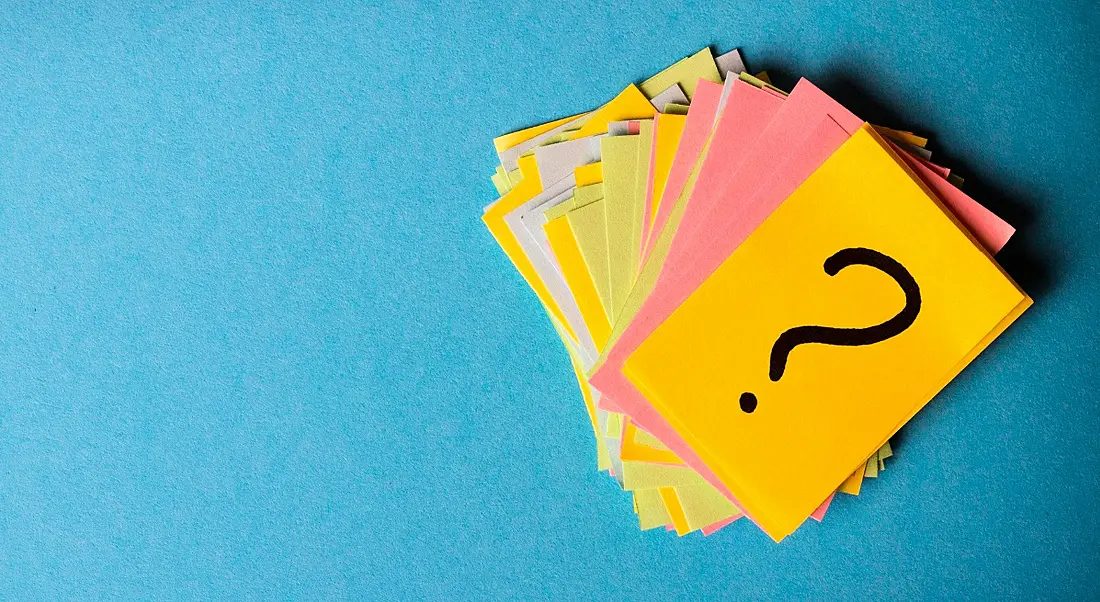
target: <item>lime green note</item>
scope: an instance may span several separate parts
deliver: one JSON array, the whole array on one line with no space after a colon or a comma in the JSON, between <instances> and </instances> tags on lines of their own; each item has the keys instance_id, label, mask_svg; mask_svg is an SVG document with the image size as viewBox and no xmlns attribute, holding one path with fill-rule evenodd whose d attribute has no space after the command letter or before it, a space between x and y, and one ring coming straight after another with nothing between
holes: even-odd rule
<instances>
[{"instance_id":1,"label":"lime green note","mask_svg":"<svg viewBox=\"0 0 1100 602\"><path fill-rule=\"evenodd\" d=\"M706 47L693 55L682 60L647 80L638 87L646 97L651 99L673 85L678 84L689 100L693 97L699 79L704 79L721 84L722 80L710 48Z\"/></svg>"},{"instance_id":2,"label":"lime green note","mask_svg":"<svg viewBox=\"0 0 1100 602\"><path fill-rule=\"evenodd\" d=\"M740 510L728 499L708 483L704 482L675 488L690 531L694 531L741 514Z\"/></svg>"},{"instance_id":3,"label":"lime green note","mask_svg":"<svg viewBox=\"0 0 1100 602\"><path fill-rule=\"evenodd\" d=\"M659 527L663 527L671 523L671 519L657 489L642 489L634 492L634 497L637 507L640 527L643 531Z\"/></svg>"},{"instance_id":4,"label":"lime green note","mask_svg":"<svg viewBox=\"0 0 1100 602\"><path fill-rule=\"evenodd\" d=\"M604 207L610 283L611 314L613 319L631 289L632 246L635 210L635 198L639 145L639 135L606 137L602 141L602 160L604 167Z\"/></svg>"},{"instance_id":5,"label":"lime green note","mask_svg":"<svg viewBox=\"0 0 1100 602\"><path fill-rule=\"evenodd\" d=\"M701 476L692 469L685 466L675 466L645 462L625 461L623 465L623 488L629 491L661 487L673 487L705 483Z\"/></svg>"},{"instance_id":6,"label":"lime green note","mask_svg":"<svg viewBox=\"0 0 1100 602\"><path fill-rule=\"evenodd\" d=\"M601 145L604 174L604 207L607 236L608 259L611 289L610 296L613 317L617 316L628 297L639 268L644 212L645 194L652 141L652 120L639 121L639 135L610 136L603 139Z\"/></svg>"},{"instance_id":7,"label":"lime green note","mask_svg":"<svg viewBox=\"0 0 1100 602\"><path fill-rule=\"evenodd\" d=\"M607 320L607 324L611 324L611 309L610 282L604 204L602 198L586 204L566 214L566 217L592 281L604 315Z\"/></svg>"}]
</instances>

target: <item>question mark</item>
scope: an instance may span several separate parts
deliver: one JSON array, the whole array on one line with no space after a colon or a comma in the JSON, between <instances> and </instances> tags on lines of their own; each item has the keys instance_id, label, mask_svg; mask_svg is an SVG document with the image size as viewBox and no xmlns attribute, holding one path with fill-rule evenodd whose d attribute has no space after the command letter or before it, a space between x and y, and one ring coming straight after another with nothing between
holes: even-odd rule
<instances>
[{"instance_id":1,"label":"question mark","mask_svg":"<svg viewBox=\"0 0 1100 602\"><path fill-rule=\"evenodd\" d=\"M919 286L907 269L894 259L880 252L865 248L845 248L829 257L824 263L824 270L830 276L834 276L844 268L854 265L864 265L876 268L890 276L898 283L905 295L905 307L892 318L880 324L865 328L838 328L819 326L801 326L790 329L781 334L771 348L769 378L774 382L778 382L784 373L789 354L799 345L813 343L841 346L865 346L884 341L903 332L913 324L921 308L921 298ZM756 409L758 401L754 393L746 392L739 397L740 408L746 413L751 413Z\"/></svg>"}]
</instances>

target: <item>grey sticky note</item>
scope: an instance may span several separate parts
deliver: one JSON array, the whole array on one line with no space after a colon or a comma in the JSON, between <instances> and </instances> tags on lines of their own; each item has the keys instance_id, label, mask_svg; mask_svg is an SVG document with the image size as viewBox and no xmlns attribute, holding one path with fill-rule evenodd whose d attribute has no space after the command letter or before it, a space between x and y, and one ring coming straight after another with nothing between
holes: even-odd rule
<instances>
[{"instance_id":1,"label":"grey sticky note","mask_svg":"<svg viewBox=\"0 0 1100 602\"><path fill-rule=\"evenodd\" d=\"M736 77L742 72L747 71L739 49L734 49L715 58L715 62L724 81L731 72Z\"/></svg>"},{"instance_id":2,"label":"grey sticky note","mask_svg":"<svg viewBox=\"0 0 1100 602\"><path fill-rule=\"evenodd\" d=\"M575 168L583 165L600 161L600 153L601 149L599 137L585 137L580 139L552 144L535 148L534 152L541 181L549 185L572 175Z\"/></svg>"},{"instance_id":3,"label":"grey sticky note","mask_svg":"<svg viewBox=\"0 0 1100 602\"><path fill-rule=\"evenodd\" d=\"M629 135L629 121L617 121L608 123L608 136L622 136Z\"/></svg>"},{"instance_id":4,"label":"grey sticky note","mask_svg":"<svg viewBox=\"0 0 1100 602\"><path fill-rule=\"evenodd\" d=\"M664 113L667 105L671 103L673 104L688 105L688 98L678 84L674 84L651 99L651 103L659 112Z\"/></svg>"},{"instance_id":5,"label":"grey sticky note","mask_svg":"<svg viewBox=\"0 0 1100 602\"><path fill-rule=\"evenodd\" d=\"M519 157L531 150L543 144L566 131L581 127L592 114L587 113L531 139L498 153L498 157L505 170L510 171L515 170L518 166L517 161Z\"/></svg>"}]
</instances>

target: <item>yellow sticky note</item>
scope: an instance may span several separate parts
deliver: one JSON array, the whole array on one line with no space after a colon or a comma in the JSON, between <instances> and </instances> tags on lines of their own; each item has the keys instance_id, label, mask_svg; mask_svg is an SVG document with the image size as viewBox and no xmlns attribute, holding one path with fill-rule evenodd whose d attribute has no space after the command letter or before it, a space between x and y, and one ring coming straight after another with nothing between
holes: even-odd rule
<instances>
[{"instance_id":1,"label":"yellow sticky note","mask_svg":"<svg viewBox=\"0 0 1100 602\"><path fill-rule=\"evenodd\" d=\"M597 470L602 472L604 471L608 471L611 466L611 462L610 453L603 437L599 437L597 433Z\"/></svg>"},{"instance_id":2,"label":"yellow sticky note","mask_svg":"<svg viewBox=\"0 0 1100 602\"><path fill-rule=\"evenodd\" d=\"M610 453L599 430L593 390L589 385L584 375L580 355L575 343L569 339L563 327L551 315L550 319L556 333L561 340L568 354L581 391L583 400L595 435L597 450L597 467L599 471L606 471L610 466Z\"/></svg>"},{"instance_id":3,"label":"yellow sticky note","mask_svg":"<svg viewBox=\"0 0 1100 602\"><path fill-rule=\"evenodd\" d=\"M678 535L682 536L690 532L686 517L681 504L674 488L670 487L662 487L658 489L660 497L666 508L671 521Z\"/></svg>"},{"instance_id":4,"label":"yellow sticky note","mask_svg":"<svg viewBox=\"0 0 1100 602\"><path fill-rule=\"evenodd\" d=\"M584 113L567 117L506 134L493 139L495 148L499 153L554 129L582 116Z\"/></svg>"},{"instance_id":5,"label":"yellow sticky note","mask_svg":"<svg viewBox=\"0 0 1100 602\"><path fill-rule=\"evenodd\" d=\"M602 347L601 355L594 366L590 367L588 373L589 377L604 362L608 351L623 333L630 321L639 310L656 283L686 207L699 175L702 164L708 153L714 132L712 128L680 194L676 199L664 227L660 233L653 232L656 238L651 251L638 276L618 319L612 322L612 331L607 343Z\"/></svg>"},{"instance_id":6,"label":"yellow sticky note","mask_svg":"<svg viewBox=\"0 0 1100 602\"><path fill-rule=\"evenodd\" d=\"M693 295L626 360L624 372L730 490L756 523L777 541L790 533L866 459L1030 305L1031 301L908 170L867 125L856 133L751 234ZM815 324L834 330L792 329Z\"/></svg>"},{"instance_id":7,"label":"yellow sticky note","mask_svg":"<svg viewBox=\"0 0 1100 602\"><path fill-rule=\"evenodd\" d=\"M683 461L658 440L650 434L637 428L628 418L625 423L621 444L620 457L623 462L632 461L663 464L675 466L683 466Z\"/></svg>"},{"instance_id":8,"label":"yellow sticky note","mask_svg":"<svg viewBox=\"0 0 1100 602\"><path fill-rule=\"evenodd\" d=\"M717 83L722 83L722 79L716 64L711 50L708 46L691 56L681 60L665 70L642 83L639 88L646 97L651 99L673 85L678 84L690 101L693 96L699 80L704 79Z\"/></svg>"},{"instance_id":9,"label":"yellow sticky note","mask_svg":"<svg viewBox=\"0 0 1100 602\"><path fill-rule=\"evenodd\" d=\"M929 140L927 138L919 136L911 132L898 130L881 126L873 126L881 135L911 144L920 148L925 148Z\"/></svg>"},{"instance_id":10,"label":"yellow sticky note","mask_svg":"<svg viewBox=\"0 0 1100 602\"><path fill-rule=\"evenodd\" d=\"M572 209L582 207L604 198L603 186L602 181L595 183L577 187L574 192L574 201Z\"/></svg>"},{"instance_id":11,"label":"yellow sticky note","mask_svg":"<svg viewBox=\"0 0 1100 602\"><path fill-rule=\"evenodd\" d=\"M519 162L523 177L513 188L485 211L482 219L498 243L545 307L552 318L562 325L571 339L577 341L577 335L573 332L563 314L505 221L503 217L542 191L537 165L533 157L522 157Z\"/></svg>"},{"instance_id":12,"label":"yellow sticky note","mask_svg":"<svg viewBox=\"0 0 1100 602\"><path fill-rule=\"evenodd\" d=\"M574 172L577 187L580 188L602 182L603 180L602 162L595 162L575 168Z\"/></svg>"},{"instance_id":13,"label":"yellow sticky note","mask_svg":"<svg viewBox=\"0 0 1100 602\"><path fill-rule=\"evenodd\" d=\"M651 167L652 181L649 212L650 220L649 229L644 233L643 240L647 240L652 234L652 220L657 214L670 170L686 121L686 116L667 114L654 117L654 147L653 158Z\"/></svg>"},{"instance_id":14,"label":"yellow sticky note","mask_svg":"<svg viewBox=\"0 0 1100 602\"><path fill-rule=\"evenodd\" d=\"M574 208L576 200L575 197L568 199L553 207L544 212L544 217L547 223L563 216Z\"/></svg>"},{"instance_id":15,"label":"yellow sticky note","mask_svg":"<svg viewBox=\"0 0 1100 602\"><path fill-rule=\"evenodd\" d=\"M625 89L614 99L593 113L587 120L584 125L573 133L570 139L575 139L588 136L593 136L607 133L609 124L614 121L622 121L636 119L650 119L657 113L656 109L636 86L630 85Z\"/></svg>"},{"instance_id":16,"label":"yellow sticky note","mask_svg":"<svg viewBox=\"0 0 1100 602\"><path fill-rule=\"evenodd\" d=\"M668 448L659 440L651 434L643 430L635 428L636 430L635 440L640 444L659 450L668 450Z\"/></svg>"},{"instance_id":17,"label":"yellow sticky note","mask_svg":"<svg viewBox=\"0 0 1100 602\"><path fill-rule=\"evenodd\" d=\"M864 475L865 468L861 465L855 472L846 479L838 489L840 492L852 495L859 495Z\"/></svg>"},{"instance_id":18,"label":"yellow sticky note","mask_svg":"<svg viewBox=\"0 0 1100 602\"><path fill-rule=\"evenodd\" d=\"M511 185L507 177L505 170L499 165L491 177L491 180L499 195L504 195L511 189Z\"/></svg>"},{"instance_id":19,"label":"yellow sticky note","mask_svg":"<svg viewBox=\"0 0 1100 602\"><path fill-rule=\"evenodd\" d=\"M565 344L570 357L571 363L581 391L584 404L596 437L597 447L597 470L606 471L610 465L610 456L604 438L600 436L596 410L592 390L584 376L580 361L577 354L570 344L566 342Z\"/></svg>"}]
</instances>

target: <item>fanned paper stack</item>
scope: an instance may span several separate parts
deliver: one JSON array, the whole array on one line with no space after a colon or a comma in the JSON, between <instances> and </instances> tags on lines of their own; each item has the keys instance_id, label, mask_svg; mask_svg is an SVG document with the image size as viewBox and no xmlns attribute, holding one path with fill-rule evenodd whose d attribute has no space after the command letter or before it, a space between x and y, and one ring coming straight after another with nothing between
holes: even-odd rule
<instances>
[{"instance_id":1,"label":"fanned paper stack","mask_svg":"<svg viewBox=\"0 0 1100 602\"><path fill-rule=\"evenodd\" d=\"M864 478L877 476L892 453L888 439L1032 303L992 258L1015 230L960 189L962 181L930 160L925 137L866 123L803 78L788 94L771 85L766 74L749 75L737 50L715 58L707 48L620 94L598 109L502 136L494 141L501 164L492 178L501 196L484 210L483 221L540 300L568 351L596 434L598 465L632 495L640 527L709 534L745 516L778 542L810 517L821 521L836 492L858 496Z\"/></svg>"}]
</instances>

